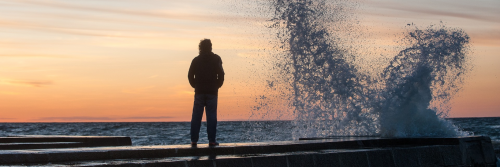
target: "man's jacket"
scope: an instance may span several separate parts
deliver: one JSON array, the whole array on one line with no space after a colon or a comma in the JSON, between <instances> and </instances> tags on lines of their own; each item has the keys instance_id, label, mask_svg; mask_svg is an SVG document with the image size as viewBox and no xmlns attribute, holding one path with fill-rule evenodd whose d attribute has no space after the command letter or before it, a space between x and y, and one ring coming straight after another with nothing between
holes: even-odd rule
<instances>
[{"instance_id":1,"label":"man's jacket","mask_svg":"<svg viewBox=\"0 0 500 167\"><path fill-rule=\"evenodd\" d=\"M222 66L222 62L221 57L215 54L211 53L209 54L203 54L198 56L194 58L192 62L188 73L188 77L190 85L195 89L195 94L209 94L218 95L218 89L223 85L224 79L224 71Z\"/></svg>"}]
</instances>

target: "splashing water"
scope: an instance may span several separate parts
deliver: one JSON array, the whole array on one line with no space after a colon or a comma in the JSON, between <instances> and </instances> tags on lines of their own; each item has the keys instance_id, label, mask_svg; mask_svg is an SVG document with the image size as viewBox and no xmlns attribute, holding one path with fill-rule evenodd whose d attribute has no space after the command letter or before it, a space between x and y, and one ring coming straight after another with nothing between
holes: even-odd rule
<instances>
[{"instance_id":1,"label":"splashing water","mask_svg":"<svg viewBox=\"0 0 500 167\"><path fill-rule=\"evenodd\" d=\"M345 44L346 39L341 39L342 35L334 33L345 29L345 23L349 21L349 11L354 5L348 1L304 0L275 0L270 2L274 14L270 28L278 30L277 36L278 42L276 47L284 51L280 54L274 55L277 61L274 65L281 77L276 78L272 81L268 81L271 88L275 90L276 85L286 86L279 91L286 92L274 97L288 101L288 106L293 111L294 121L293 135L295 139L301 137L344 136L373 136L398 137L433 136L449 136L466 135L451 123L443 119L449 110L448 103L452 96L459 91L464 75L468 71L466 59L468 48L469 37L466 33L458 29L452 29L444 26L430 27L424 30L415 29L408 32L404 38L409 47L399 52L379 76L372 77L359 71L353 62L356 57Z\"/></svg>"},{"instance_id":2,"label":"splashing water","mask_svg":"<svg viewBox=\"0 0 500 167\"><path fill-rule=\"evenodd\" d=\"M440 117L444 117L449 110L447 104L453 95L459 90L460 84L463 80L463 76L466 71L466 61L467 45L469 41L468 35L463 31L456 29L448 29L443 26L435 28L432 26L424 30L417 29L411 32L408 32L405 38L410 45L409 47L399 52L385 69L382 75L385 79L386 83L386 88L382 95L381 105L376 107L379 115L380 127L380 134L383 136L394 136L398 137L415 136L450 136L465 135L465 133L458 131L454 125ZM434 107L430 104L433 100L436 105Z\"/></svg>"},{"instance_id":3,"label":"splashing water","mask_svg":"<svg viewBox=\"0 0 500 167\"><path fill-rule=\"evenodd\" d=\"M279 1L274 1L275 11L274 24L270 27L277 28L285 27L278 36L282 42L280 47L286 49L284 61L280 66L285 67L283 73L290 76L293 98L292 107L294 108L295 122L294 136L321 136L344 135L373 135L377 127L372 125L376 116L367 112L363 106L367 100L365 96L367 91L362 83L369 80L367 76L359 73L357 69L346 60L354 58L333 39L335 35L330 33L322 18L326 16L329 4L325 1ZM345 19L345 15L334 15L331 17L335 21L341 21ZM347 5L339 3L337 10L342 11L342 6Z\"/></svg>"}]
</instances>

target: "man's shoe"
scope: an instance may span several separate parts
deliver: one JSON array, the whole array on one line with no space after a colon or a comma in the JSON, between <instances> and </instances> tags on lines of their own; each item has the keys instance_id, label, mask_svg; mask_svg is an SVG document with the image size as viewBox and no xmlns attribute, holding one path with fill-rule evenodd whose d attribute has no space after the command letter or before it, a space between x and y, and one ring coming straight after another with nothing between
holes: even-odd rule
<instances>
[{"instance_id":1,"label":"man's shoe","mask_svg":"<svg viewBox=\"0 0 500 167\"><path fill-rule=\"evenodd\" d=\"M209 146L219 146L219 143L217 142L209 142Z\"/></svg>"},{"instance_id":2,"label":"man's shoe","mask_svg":"<svg viewBox=\"0 0 500 167\"><path fill-rule=\"evenodd\" d=\"M197 147L197 142L191 142L191 146L193 147Z\"/></svg>"}]
</instances>

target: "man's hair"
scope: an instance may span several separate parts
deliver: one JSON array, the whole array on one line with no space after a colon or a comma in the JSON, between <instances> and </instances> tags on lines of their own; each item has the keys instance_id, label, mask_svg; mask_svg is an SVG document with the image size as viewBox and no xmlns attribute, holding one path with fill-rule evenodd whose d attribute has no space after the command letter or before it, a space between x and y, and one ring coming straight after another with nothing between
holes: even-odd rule
<instances>
[{"instance_id":1,"label":"man's hair","mask_svg":"<svg viewBox=\"0 0 500 167\"><path fill-rule=\"evenodd\" d=\"M200 55L204 54L208 54L212 53L212 44L210 39L202 39L204 40L200 40L199 47L199 53Z\"/></svg>"}]
</instances>

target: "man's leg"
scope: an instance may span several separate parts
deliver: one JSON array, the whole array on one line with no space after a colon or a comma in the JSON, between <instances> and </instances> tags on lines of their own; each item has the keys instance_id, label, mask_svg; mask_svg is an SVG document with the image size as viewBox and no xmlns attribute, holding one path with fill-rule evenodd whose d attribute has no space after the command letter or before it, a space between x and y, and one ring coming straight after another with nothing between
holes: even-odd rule
<instances>
[{"instance_id":1,"label":"man's leg","mask_svg":"<svg viewBox=\"0 0 500 167\"><path fill-rule=\"evenodd\" d=\"M206 99L204 95L205 94L196 94L195 97L193 108L192 118L191 123L191 128L190 132L191 136L191 142L198 142L199 137L199 133L201 125L202 118L203 116L203 112L205 104Z\"/></svg>"},{"instance_id":2,"label":"man's leg","mask_svg":"<svg viewBox=\"0 0 500 167\"><path fill-rule=\"evenodd\" d=\"M217 106L218 96L216 95L207 95L206 108L207 128L207 130L209 142L216 142L216 138L217 118Z\"/></svg>"}]
</instances>

